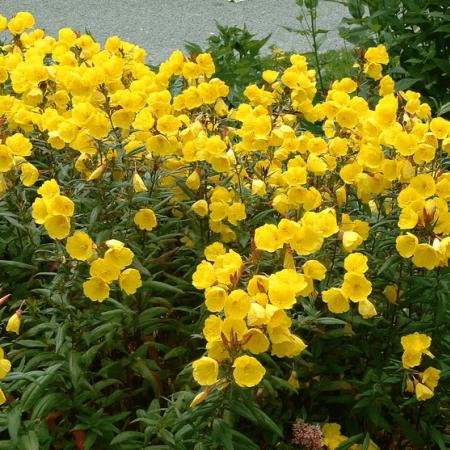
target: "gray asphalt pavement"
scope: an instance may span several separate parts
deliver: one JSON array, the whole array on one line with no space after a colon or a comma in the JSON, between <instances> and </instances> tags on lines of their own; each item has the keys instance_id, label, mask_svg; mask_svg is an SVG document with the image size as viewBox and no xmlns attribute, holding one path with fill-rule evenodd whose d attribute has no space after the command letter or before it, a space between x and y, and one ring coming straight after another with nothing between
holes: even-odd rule
<instances>
[{"instance_id":1,"label":"gray asphalt pavement","mask_svg":"<svg viewBox=\"0 0 450 450\"><path fill-rule=\"evenodd\" d=\"M167 58L174 49L182 49L186 41L202 44L216 29L215 21L221 24L243 26L245 23L250 31L261 37L271 32L272 37L269 43L286 50L294 50L298 52L308 51L310 47L306 39L285 30L282 26L297 27L298 8L293 0L247 0L237 3L232 3L226 0L0 0L0 13L9 18L22 9L30 12L36 17L36 26L43 28L54 36L60 28L68 26L81 31L89 30L98 41L102 42L111 35L119 35L122 39L138 44L147 50L150 63L158 63ZM340 48L343 44L336 31L339 23L347 10L341 5L323 0L319 0L319 28L331 30L321 50Z\"/></svg>"}]
</instances>

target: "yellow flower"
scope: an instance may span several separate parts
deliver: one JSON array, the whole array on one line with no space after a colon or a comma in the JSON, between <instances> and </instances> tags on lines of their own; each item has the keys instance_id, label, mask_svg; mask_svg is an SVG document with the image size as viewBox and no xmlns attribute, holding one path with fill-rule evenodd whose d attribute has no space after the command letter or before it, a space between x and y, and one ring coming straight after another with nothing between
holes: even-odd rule
<instances>
[{"instance_id":1,"label":"yellow flower","mask_svg":"<svg viewBox=\"0 0 450 450\"><path fill-rule=\"evenodd\" d=\"M181 120L179 118L169 114L165 115L158 119L157 124L157 129L160 133L164 135L169 136L173 135L177 133L182 124Z\"/></svg>"},{"instance_id":2,"label":"yellow flower","mask_svg":"<svg viewBox=\"0 0 450 450\"><path fill-rule=\"evenodd\" d=\"M185 182L187 187L192 190L196 191L199 189L201 180L198 172L195 170L187 177L186 182Z\"/></svg>"},{"instance_id":3,"label":"yellow flower","mask_svg":"<svg viewBox=\"0 0 450 450\"><path fill-rule=\"evenodd\" d=\"M47 210L49 214L54 215L60 215L68 217L72 217L74 213L75 206L72 200L65 196L63 196L58 194L47 200Z\"/></svg>"},{"instance_id":4,"label":"yellow flower","mask_svg":"<svg viewBox=\"0 0 450 450\"><path fill-rule=\"evenodd\" d=\"M219 255L220 256L225 254L226 250L224 246L221 242L214 242L205 248L204 253L205 256L208 261L216 261Z\"/></svg>"},{"instance_id":5,"label":"yellow flower","mask_svg":"<svg viewBox=\"0 0 450 450\"><path fill-rule=\"evenodd\" d=\"M10 372L11 368L11 364L9 360L4 357L4 352L2 348L0 348L0 380L1 380L6 377L6 375Z\"/></svg>"},{"instance_id":6,"label":"yellow flower","mask_svg":"<svg viewBox=\"0 0 450 450\"><path fill-rule=\"evenodd\" d=\"M255 229L255 244L258 249L270 252L272 253L279 249L283 247L283 241L281 237L278 229L276 225L270 224L266 224Z\"/></svg>"},{"instance_id":7,"label":"yellow flower","mask_svg":"<svg viewBox=\"0 0 450 450\"><path fill-rule=\"evenodd\" d=\"M360 314L364 319L368 319L376 315L378 313L377 312L373 303L366 299L364 299L358 302L358 311Z\"/></svg>"},{"instance_id":8,"label":"yellow flower","mask_svg":"<svg viewBox=\"0 0 450 450\"><path fill-rule=\"evenodd\" d=\"M33 164L29 163L22 163L20 166L21 174L20 178L25 187L26 186L29 187L35 184L39 177L39 172L38 170Z\"/></svg>"},{"instance_id":9,"label":"yellow flower","mask_svg":"<svg viewBox=\"0 0 450 450\"><path fill-rule=\"evenodd\" d=\"M351 252L359 246L363 241L363 239L359 233L352 231L345 231L343 232L342 241L344 249L348 252Z\"/></svg>"},{"instance_id":10,"label":"yellow flower","mask_svg":"<svg viewBox=\"0 0 450 450\"><path fill-rule=\"evenodd\" d=\"M364 57L368 62L386 65L389 61L389 56L386 49L384 45L381 44L376 47L370 47L365 53Z\"/></svg>"},{"instance_id":11,"label":"yellow flower","mask_svg":"<svg viewBox=\"0 0 450 450\"><path fill-rule=\"evenodd\" d=\"M251 328L248 332L243 339L244 342L243 347L244 350L249 350L252 354L257 354L265 352L268 350L270 344L268 339L263 332L259 329L255 328Z\"/></svg>"},{"instance_id":12,"label":"yellow flower","mask_svg":"<svg viewBox=\"0 0 450 450\"><path fill-rule=\"evenodd\" d=\"M396 248L399 254L404 258L408 258L413 255L418 244L418 238L414 235L410 233L405 234L407 235L401 235L396 238Z\"/></svg>"},{"instance_id":13,"label":"yellow flower","mask_svg":"<svg viewBox=\"0 0 450 450\"><path fill-rule=\"evenodd\" d=\"M139 271L133 268L130 268L125 270L120 274L119 281L120 288L128 295L134 294L138 288L142 286L141 276Z\"/></svg>"},{"instance_id":14,"label":"yellow flower","mask_svg":"<svg viewBox=\"0 0 450 450\"><path fill-rule=\"evenodd\" d=\"M431 338L427 335L416 332L415 333L401 337L401 344L404 350L402 358L403 366L407 368L415 367L421 363L422 355L423 353L431 357L434 357L428 350L431 344Z\"/></svg>"},{"instance_id":15,"label":"yellow flower","mask_svg":"<svg viewBox=\"0 0 450 450\"><path fill-rule=\"evenodd\" d=\"M90 269L90 276L98 278L108 283L118 279L120 270L117 266L112 264L103 258L99 258L92 262Z\"/></svg>"},{"instance_id":16,"label":"yellow flower","mask_svg":"<svg viewBox=\"0 0 450 450\"><path fill-rule=\"evenodd\" d=\"M37 191L39 195L41 195L44 199L48 200L57 195L60 194L60 189L58 184L56 180L55 179L51 179L44 182L41 187Z\"/></svg>"},{"instance_id":17,"label":"yellow flower","mask_svg":"<svg viewBox=\"0 0 450 450\"><path fill-rule=\"evenodd\" d=\"M57 240L63 239L69 235L70 231L70 220L64 215L53 215L51 216L47 216L44 222L44 226L46 229L49 236L54 239L59 239Z\"/></svg>"},{"instance_id":18,"label":"yellow flower","mask_svg":"<svg viewBox=\"0 0 450 450\"><path fill-rule=\"evenodd\" d=\"M358 302L365 299L369 296L372 291L372 286L369 280L366 279L364 275L352 272L347 272L344 276L344 281L342 287L342 291L349 299L353 301Z\"/></svg>"},{"instance_id":19,"label":"yellow flower","mask_svg":"<svg viewBox=\"0 0 450 450\"><path fill-rule=\"evenodd\" d=\"M308 285L304 275L298 274L294 269L284 269L269 276L269 285L268 294L271 304L281 309L289 309L296 303L296 296L300 294Z\"/></svg>"},{"instance_id":20,"label":"yellow flower","mask_svg":"<svg viewBox=\"0 0 450 450\"><path fill-rule=\"evenodd\" d=\"M212 312L220 312L224 308L225 302L228 296L226 290L218 286L213 286L206 289L205 294L205 304L208 310Z\"/></svg>"},{"instance_id":21,"label":"yellow flower","mask_svg":"<svg viewBox=\"0 0 450 450\"><path fill-rule=\"evenodd\" d=\"M83 283L83 289L84 295L93 301L97 301L101 302L109 297L109 287L107 283L100 278L97 277L93 277Z\"/></svg>"},{"instance_id":22,"label":"yellow flower","mask_svg":"<svg viewBox=\"0 0 450 450\"><path fill-rule=\"evenodd\" d=\"M254 179L253 181L252 179L252 186L251 184L252 194L255 195L261 196L265 195L266 191L266 185L263 180L258 179Z\"/></svg>"},{"instance_id":23,"label":"yellow flower","mask_svg":"<svg viewBox=\"0 0 450 450\"><path fill-rule=\"evenodd\" d=\"M435 391L434 390L438 384L440 378L441 370L437 369L433 367L429 367L423 372L422 377L422 381L427 387L433 391Z\"/></svg>"},{"instance_id":24,"label":"yellow flower","mask_svg":"<svg viewBox=\"0 0 450 450\"><path fill-rule=\"evenodd\" d=\"M336 423L327 423L322 426L322 435L323 433L322 445L327 447L330 450L335 450L343 442L347 440L347 437L341 434L340 429L341 431L341 426Z\"/></svg>"},{"instance_id":25,"label":"yellow flower","mask_svg":"<svg viewBox=\"0 0 450 450\"><path fill-rule=\"evenodd\" d=\"M31 13L21 11L16 14L8 23L8 28L11 33L15 35L20 35L25 29L33 27L35 22L34 18Z\"/></svg>"},{"instance_id":26,"label":"yellow flower","mask_svg":"<svg viewBox=\"0 0 450 450\"><path fill-rule=\"evenodd\" d=\"M331 288L322 292L322 299L327 305L329 310L334 313L338 314L343 313L349 311L350 307L348 297L344 294L342 290L338 288Z\"/></svg>"},{"instance_id":27,"label":"yellow flower","mask_svg":"<svg viewBox=\"0 0 450 450\"><path fill-rule=\"evenodd\" d=\"M217 280L216 274L214 268L211 263L206 261L202 261L197 267L196 270L192 276L192 283L194 287L200 290L208 288L215 284Z\"/></svg>"},{"instance_id":28,"label":"yellow flower","mask_svg":"<svg viewBox=\"0 0 450 450\"><path fill-rule=\"evenodd\" d=\"M13 332L19 335L19 331L21 323L22 312L19 310L9 318L6 328L6 331Z\"/></svg>"},{"instance_id":29,"label":"yellow flower","mask_svg":"<svg viewBox=\"0 0 450 450\"><path fill-rule=\"evenodd\" d=\"M14 135L8 137L5 142L15 156L20 156L24 157L32 155L31 154L32 145L28 138L26 138L23 134L19 133L15 133Z\"/></svg>"},{"instance_id":30,"label":"yellow flower","mask_svg":"<svg viewBox=\"0 0 450 450\"><path fill-rule=\"evenodd\" d=\"M359 274L363 274L369 269L367 264L368 258L364 255L360 253L355 252L347 256L344 260L344 267L346 271L350 272L354 272Z\"/></svg>"},{"instance_id":31,"label":"yellow flower","mask_svg":"<svg viewBox=\"0 0 450 450\"><path fill-rule=\"evenodd\" d=\"M412 260L413 263L416 267L425 268L428 270L433 270L437 266L439 261L438 257L438 253L432 246L428 244L422 243L423 244L418 244L415 248Z\"/></svg>"},{"instance_id":32,"label":"yellow flower","mask_svg":"<svg viewBox=\"0 0 450 450\"><path fill-rule=\"evenodd\" d=\"M133 184L133 188L136 193L147 192L148 190L144 183L144 182L140 176L136 171L133 176L132 182Z\"/></svg>"},{"instance_id":33,"label":"yellow flower","mask_svg":"<svg viewBox=\"0 0 450 450\"><path fill-rule=\"evenodd\" d=\"M228 216L228 220L231 224L236 225L238 221L242 221L243 220L247 217L246 214L245 206L243 203L237 202L231 205L228 209L227 216Z\"/></svg>"},{"instance_id":34,"label":"yellow flower","mask_svg":"<svg viewBox=\"0 0 450 450\"><path fill-rule=\"evenodd\" d=\"M402 210L399 217L398 226L401 230L411 229L415 227L417 225L418 221L419 218L417 213L411 208L407 207L403 209Z\"/></svg>"},{"instance_id":35,"label":"yellow flower","mask_svg":"<svg viewBox=\"0 0 450 450\"><path fill-rule=\"evenodd\" d=\"M325 278L326 272L326 268L323 264L316 260L309 260L304 263L302 268L304 275L308 277L309 278L316 280L324 280Z\"/></svg>"},{"instance_id":36,"label":"yellow flower","mask_svg":"<svg viewBox=\"0 0 450 450\"><path fill-rule=\"evenodd\" d=\"M85 261L90 259L92 257L95 245L91 238L90 238L88 234L82 231L75 231L74 235L67 239L66 245L66 249L70 256L81 261Z\"/></svg>"},{"instance_id":37,"label":"yellow flower","mask_svg":"<svg viewBox=\"0 0 450 450\"><path fill-rule=\"evenodd\" d=\"M13 168L14 164L14 158L12 152L6 145L0 144L0 172L7 172Z\"/></svg>"},{"instance_id":38,"label":"yellow flower","mask_svg":"<svg viewBox=\"0 0 450 450\"><path fill-rule=\"evenodd\" d=\"M201 217L204 217L208 215L208 205L207 201L202 199L195 202L191 207L194 212Z\"/></svg>"},{"instance_id":39,"label":"yellow flower","mask_svg":"<svg viewBox=\"0 0 450 450\"><path fill-rule=\"evenodd\" d=\"M230 292L225 300L224 307L225 317L235 319L241 319L245 318L249 311L251 302L249 295L245 291L241 289L237 289Z\"/></svg>"},{"instance_id":40,"label":"yellow flower","mask_svg":"<svg viewBox=\"0 0 450 450\"><path fill-rule=\"evenodd\" d=\"M129 248L126 248L121 242L122 246L111 246L106 252L104 256L105 262L116 267L120 270L122 270L133 262L134 254ZM108 241L107 243L113 241Z\"/></svg>"},{"instance_id":41,"label":"yellow flower","mask_svg":"<svg viewBox=\"0 0 450 450\"><path fill-rule=\"evenodd\" d=\"M6 401L6 397L2 389L0 389L0 406L4 404Z\"/></svg>"},{"instance_id":42,"label":"yellow flower","mask_svg":"<svg viewBox=\"0 0 450 450\"><path fill-rule=\"evenodd\" d=\"M258 384L262 379L266 371L259 361L254 358L250 356L245 355L239 357L234 360L233 367L233 376L237 384L242 387L252 387Z\"/></svg>"},{"instance_id":43,"label":"yellow flower","mask_svg":"<svg viewBox=\"0 0 450 450\"><path fill-rule=\"evenodd\" d=\"M269 70L265 70L264 72L263 70L262 76L263 80L270 84L274 83L277 79L279 74L278 71Z\"/></svg>"},{"instance_id":44,"label":"yellow flower","mask_svg":"<svg viewBox=\"0 0 450 450\"><path fill-rule=\"evenodd\" d=\"M157 224L157 219L155 214L152 209L146 208L142 208L136 213L134 218L134 222L138 227L139 229L144 230L151 231Z\"/></svg>"},{"instance_id":45,"label":"yellow flower","mask_svg":"<svg viewBox=\"0 0 450 450\"><path fill-rule=\"evenodd\" d=\"M210 357L203 357L193 362L193 376L196 382L202 386L206 385L207 386L211 385L217 382L218 373L219 367L218 362L214 359Z\"/></svg>"},{"instance_id":46,"label":"yellow flower","mask_svg":"<svg viewBox=\"0 0 450 450\"><path fill-rule=\"evenodd\" d=\"M434 396L434 392L428 387L421 383L417 383L415 388L415 392L417 400L422 401L428 400Z\"/></svg>"}]
</instances>

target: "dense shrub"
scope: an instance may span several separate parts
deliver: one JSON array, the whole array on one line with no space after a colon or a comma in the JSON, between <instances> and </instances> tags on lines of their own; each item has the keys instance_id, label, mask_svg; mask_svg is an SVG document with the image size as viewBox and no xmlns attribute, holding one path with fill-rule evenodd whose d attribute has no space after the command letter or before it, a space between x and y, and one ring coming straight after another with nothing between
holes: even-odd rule
<instances>
[{"instance_id":1,"label":"dense shrub","mask_svg":"<svg viewBox=\"0 0 450 450\"><path fill-rule=\"evenodd\" d=\"M245 101L231 109L225 100L230 88L214 75L213 57L205 52L188 59L178 50L155 71L145 64L145 51L114 36L102 47L90 37L63 28L56 39L32 28L35 20L29 13L19 13L9 21L0 16L0 30L7 26L13 37L0 48L0 205L1 343L0 449L290 449L445 448L448 443L450 339L448 329L450 230L449 121L433 117L417 92L395 92L393 79L381 73L390 60L383 45L361 52L354 78L336 80L323 99L318 100L315 75L302 55L293 55L284 71L263 71L261 81L244 89Z\"/></svg>"}]
</instances>

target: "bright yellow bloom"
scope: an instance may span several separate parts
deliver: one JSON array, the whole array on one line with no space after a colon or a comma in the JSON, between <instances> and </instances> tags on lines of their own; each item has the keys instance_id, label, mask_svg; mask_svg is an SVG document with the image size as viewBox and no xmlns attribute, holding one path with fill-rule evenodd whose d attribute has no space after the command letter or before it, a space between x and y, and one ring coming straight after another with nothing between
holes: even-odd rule
<instances>
[{"instance_id":1,"label":"bright yellow bloom","mask_svg":"<svg viewBox=\"0 0 450 450\"><path fill-rule=\"evenodd\" d=\"M326 275L326 268L323 264L316 260L309 260L304 263L302 268L304 275L312 279L317 280L324 280Z\"/></svg>"},{"instance_id":2,"label":"bright yellow bloom","mask_svg":"<svg viewBox=\"0 0 450 450\"><path fill-rule=\"evenodd\" d=\"M366 299L364 299L358 302L358 311L364 319L368 319L376 315L377 313L376 309L372 302Z\"/></svg>"},{"instance_id":3,"label":"bright yellow bloom","mask_svg":"<svg viewBox=\"0 0 450 450\"><path fill-rule=\"evenodd\" d=\"M233 376L237 384L242 387L252 387L258 384L262 379L266 371L259 361L253 357L245 355L239 357L234 360L233 365Z\"/></svg>"},{"instance_id":4,"label":"bright yellow bloom","mask_svg":"<svg viewBox=\"0 0 450 450\"><path fill-rule=\"evenodd\" d=\"M92 257L95 245L91 238L90 238L88 234L82 231L75 231L74 235L67 239L66 245L66 249L70 256L81 261L85 261L90 259Z\"/></svg>"},{"instance_id":5,"label":"bright yellow bloom","mask_svg":"<svg viewBox=\"0 0 450 450\"><path fill-rule=\"evenodd\" d=\"M344 261L344 267L346 271L350 272L354 272L360 274L364 274L368 269L368 264L367 266L368 257L360 253L355 252L347 256Z\"/></svg>"},{"instance_id":6,"label":"bright yellow bloom","mask_svg":"<svg viewBox=\"0 0 450 450\"><path fill-rule=\"evenodd\" d=\"M100 278L96 277L93 277L83 283L83 289L84 295L93 301L97 301L101 302L105 300L105 299L109 297L109 287L107 283Z\"/></svg>"},{"instance_id":7,"label":"bright yellow bloom","mask_svg":"<svg viewBox=\"0 0 450 450\"><path fill-rule=\"evenodd\" d=\"M415 333L401 337L401 344L404 350L402 358L403 366L407 368L415 367L421 363L422 353L432 357L434 356L428 350L431 344L431 338L427 335L416 332Z\"/></svg>"},{"instance_id":8,"label":"bright yellow bloom","mask_svg":"<svg viewBox=\"0 0 450 450\"><path fill-rule=\"evenodd\" d=\"M399 254L404 258L408 258L413 255L418 244L418 240L416 236L410 233L405 234L407 235L401 235L396 238L396 248Z\"/></svg>"},{"instance_id":9,"label":"bright yellow bloom","mask_svg":"<svg viewBox=\"0 0 450 450\"><path fill-rule=\"evenodd\" d=\"M256 328L251 328L248 332L243 339L244 342L243 349L248 350L254 354L259 354L267 351L269 347L270 343L268 339L265 335L260 329Z\"/></svg>"},{"instance_id":10,"label":"bright yellow bloom","mask_svg":"<svg viewBox=\"0 0 450 450\"><path fill-rule=\"evenodd\" d=\"M203 357L193 362L193 376L195 380L198 384L208 386L213 384L217 382L218 372L219 368L218 363L215 359L208 357Z\"/></svg>"},{"instance_id":11,"label":"bright yellow bloom","mask_svg":"<svg viewBox=\"0 0 450 450\"><path fill-rule=\"evenodd\" d=\"M128 248L124 247L121 242L122 246L112 246L105 252L104 259L107 264L114 266L121 270L128 266L132 263L134 256L133 252Z\"/></svg>"},{"instance_id":12,"label":"bright yellow bloom","mask_svg":"<svg viewBox=\"0 0 450 450\"><path fill-rule=\"evenodd\" d=\"M358 302L365 299L369 296L372 291L372 286L369 280L364 277L364 275L352 272L347 272L344 276L344 281L342 287L342 291L349 299L353 301Z\"/></svg>"},{"instance_id":13,"label":"bright yellow bloom","mask_svg":"<svg viewBox=\"0 0 450 450\"><path fill-rule=\"evenodd\" d=\"M255 244L258 249L266 251L271 252L271 253L283 247L283 243L279 231L276 225L270 224L266 224L255 229Z\"/></svg>"},{"instance_id":14,"label":"bright yellow bloom","mask_svg":"<svg viewBox=\"0 0 450 450\"><path fill-rule=\"evenodd\" d=\"M225 254L226 250L224 246L221 242L214 242L205 248L204 253L205 256L208 261L216 261L219 255L220 256Z\"/></svg>"},{"instance_id":15,"label":"bright yellow bloom","mask_svg":"<svg viewBox=\"0 0 450 450\"><path fill-rule=\"evenodd\" d=\"M338 314L343 313L349 311L350 307L348 297L344 294L342 290L338 288L331 288L322 292L322 299L327 305L329 310L334 313Z\"/></svg>"},{"instance_id":16,"label":"bright yellow bloom","mask_svg":"<svg viewBox=\"0 0 450 450\"><path fill-rule=\"evenodd\" d=\"M425 385L421 383L417 383L415 388L415 392L417 400L422 401L428 400L434 396L434 392L428 387Z\"/></svg>"},{"instance_id":17,"label":"bright yellow bloom","mask_svg":"<svg viewBox=\"0 0 450 450\"><path fill-rule=\"evenodd\" d=\"M26 157L31 155L32 145L29 139L25 137L22 133L16 133L13 135L8 137L5 142L6 144L15 156L19 156Z\"/></svg>"},{"instance_id":18,"label":"bright yellow bloom","mask_svg":"<svg viewBox=\"0 0 450 450\"><path fill-rule=\"evenodd\" d=\"M41 195L44 199L48 200L57 195L60 194L60 189L58 184L56 180L55 179L51 179L44 182L41 187L37 191L39 195Z\"/></svg>"},{"instance_id":19,"label":"bright yellow bloom","mask_svg":"<svg viewBox=\"0 0 450 450\"><path fill-rule=\"evenodd\" d=\"M92 262L90 269L90 274L92 277L96 277L101 279L107 283L118 279L120 271L118 267L110 263L104 258L99 258Z\"/></svg>"},{"instance_id":20,"label":"bright yellow bloom","mask_svg":"<svg viewBox=\"0 0 450 450\"><path fill-rule=\"evenodd\" d=\"M191 207L194 212L201 217L203 217L207 216L209 211L208 206L208 204L206 200L201 199L201 200L196 201Z\"/></svg>"},{"instance_id":21,"label":"bright yellow bloom","mask_svg":"<svg viewBox=\"0 0 450 450\"><path fill-rule=\"evenodd\" d=\"M137 269L132 268L128 268L121 273L119 277L119 283L120 287L126 294L131 295L135 293L142 285L140 273Z\"/></svg>"},{"instance_id":22,"label":"bright yellow bloom","mask_svg":"<svg viewBox=\"0 0 450 450\"><path fill-rule=\"evenodd\" d=\"M39 172L38 170L33 164L29 163L22 163L20 166L21 174L20 178L25 187L26 186L29 187L35 184L39 177Z\"/></svg>"},{"instance_id":23,"label":"bright yellow bloom","mask_svg":"<svg viewBox=\"0 0 450 450\"><path fill-rule=\"evenodd\" d=\"M192 283L195 288L202 290L210 287L216 283L217 279L216 274L214 268L211 263L206 261L203 261L198 265L196 270L192 276Z\"/></svg>"},{"instance_id":24,"label":"bright yellow bloom","mask_svg":"<svg viewBox=\"0 0 450 450\"><path fill-rule=\"evenodd\" d=\"M241 289L237 289L230 292L225 300L224 307L225 317L235 319L241 319L245 318L249 311L251 302L249 295L245 291Z\"/></svg>"},{"instance_id":25,"label":"bright yellow bloom","mask_svg":"<svg viewBox=\"0 0 450 450\"><path fill-rule=\"evenodd\" d=\"M437 266L439 261L438 258L438 252L434 248L434 247L428 244L422 243L423 244L418 244L415 248L412 260L416 267L425 268L428 270L433 270Z\"/></svg>"},{"instance_id":26,"label":"bright yellow bloom","mask_svg":"<svg viewBox=\"0 0 450 450\"><path fill-rule=\"evenodd\" d=\"M358 233L354 231L344 231L342 239L343 246L346 251L351 252L359 246L363 241L363 240L362 236Z\"/></svg>"},{"instance_id":27,"label":"bright yellow bloom","mask_svg":"<svg viewBox=\"0 0 450 450\"><path fill-rule=\"evenodd\" d=\"M298 274L294 269L284 269L274 274L270 275L269 280L269 288L268 293L270 301L273 305L281 309L289 309L296 303L296 296L300 294L307 286L307 282L304 275Z\"/></svg>"},{"instance_id":28,"label":"bright yellow bloom","mask_svg":"<svg viewBox=\"0 0 450 450\"><path fill-rule=\"evenodd\" d=\"M134 218L134 222L140 230L145 230L150 231L157 226L157 219L155 214L152 209L146 208L142 208L135 214Z\"/></svg>"},{"instance_id":29,"label":"bright yellow bloom","mask_svg":"<svg viewBox=\"0 0 450 450\"><path fill-rule=\"evenodd\" d=\"M47 216L44 222L44 226L46 229L49 236L54 239L59 239L57 240L63 239L69 235L70 231L70 220L64 215L53 215L51 216Z\"/></svg>"},{"instance_id":30,"label":"bright yellow bloom","mask_svg":"<svg viewBox=\"0 0 450 450\"><path fill-rule=\"evenodd\" d=\"M1 380L6 377L6 375L10 372L11 368L11 362L7 359L4 357L4 353L3 349L0 348L0 380Z\"/></svg>"},{"instance_id":31,"label":"bright yellow bloom","mask_svg":"<svg viewBox=\"0 0 450 450\"><path fill-rule=\"evenodd\" d=\"M389 61L389 56L386 49L384 45L381 44L376 47L371 47L365 52L364 57L368 62L386 65Z\"/></svg>"},{"instance_id":32,"label":"bright yellow bloom","mask_svg":"<svg viewBox=\"0 0 450 450\"><path fill-rule=\"evenodd\" d=\"M440 378L441 370L437 369L433 367L429 367L423 372L422 377L422 382L429 388L433 391L437 386Z\"/></svg>"},{"instance_id":33,"label":"bright yellow bloom","mask_svg":"<svg viewBox=\"0 0 450 450\"><path fill-rule=\"evenodd\" d=\"M225 302L228 296L226 290L221 287L217 286L213 286L206 289L205 294L205 304L208 310L212 312L220 312L224 308Z\"/></svg>"}]
</instances>

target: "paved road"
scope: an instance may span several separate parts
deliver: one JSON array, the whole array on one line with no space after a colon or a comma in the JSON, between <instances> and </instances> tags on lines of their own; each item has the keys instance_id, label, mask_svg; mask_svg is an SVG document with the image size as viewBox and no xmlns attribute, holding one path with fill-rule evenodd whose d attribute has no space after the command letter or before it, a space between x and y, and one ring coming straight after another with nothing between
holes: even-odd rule
<instances>
[{"instance_id":1,"label":"paved road","mask_svg":"<svg viewBox=\"0 0 450 450\"><path fill-rule=\"evenodd\" d=\"M150 62L158 63L170 55L173 50L178 48L183 49L184 42L189 41L201 44L216 30L215 23L242 26L246 23L249 30L261 37L272 31L272 39L268 42L286 50L308 51L309 47L306 39L285 30L281 26L296 27L298 23L295 18L299 12L294 0L247 0L237 3L232 3L226 0L0 0L0 13L9 18L20 10L32 11L38 25L54 36L59 28L68 26L81 31L89 30L98 41L103 42L109 35L118 35L123 39L138 44L147 50ZM320 0L319 17L319 27L323 29L335 30L346 11L344 7L332 2ZM338 48L343 45L336 31L330 33L322 49Z\"/></svg>"}]
</instances>

